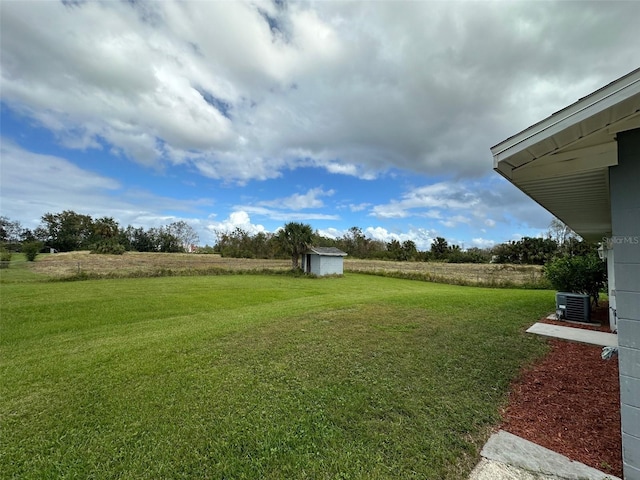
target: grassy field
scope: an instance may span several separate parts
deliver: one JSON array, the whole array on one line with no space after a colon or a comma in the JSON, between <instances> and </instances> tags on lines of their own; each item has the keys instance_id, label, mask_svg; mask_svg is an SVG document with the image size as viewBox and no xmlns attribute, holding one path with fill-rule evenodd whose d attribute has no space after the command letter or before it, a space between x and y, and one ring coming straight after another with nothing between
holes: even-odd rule
<instances>
[{"instance_id":1,"label":"grassy field","mask_svg":"<svg viewBox=\"0 0 640 480\"><path fill-rule=\"evenodd\" d=\"M63 278L83 274L87 276L124 277L176 274L194 274L221 273L231 271L261 271L266 270L287 271L291 265L290 260L267 260L223 258L217 255L174 254L128 252L121 256L105 255L93 255L86 251L39 256L37 261L29 266L33 272L54 278ZM345 272L390 275L434 281L445 283L496 286L545 286L541 266L527 265L467 264L454 264L431 262L397 262L376 260L346 259L344 265Z\"/></svg>"},{"instance_id":2,"label":"grassy field","mask_svg":"<svg viewBox=\"0 0 640 480\"><path fill-rule=\"evenodd\" d=\"M357 274L325 279L264 275L202 276L110 279L75 282L41 282L38 275L17 264L0 272L0 423L0 478L170 478L463 479L477 460L478 451L498 417L510 383L523 365L544 353L546 344L522 331L553 307L553 292L452 286Z\"/></svg>"},{"instance_id":3,"label":"grassy field","mask_svg":"<svg viewBox=\"0 0 640 480\"><path fill-rule=\"evenodd\" d=\"M347 272L373 274L411 279L418 279L446 283L497 287L510 286L521 286L546 289L551 287L543 276L542 267L537 265L483 264L464 264L433 262L396 262L377 260L346 259L344 266Z\"/></svg>"}]
</instances>

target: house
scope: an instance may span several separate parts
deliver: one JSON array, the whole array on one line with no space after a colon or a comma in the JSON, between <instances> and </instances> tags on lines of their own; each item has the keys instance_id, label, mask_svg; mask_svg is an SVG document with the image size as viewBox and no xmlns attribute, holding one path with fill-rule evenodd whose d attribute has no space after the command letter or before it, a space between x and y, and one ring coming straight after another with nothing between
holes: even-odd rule
<instances>
[{"instance_id":1,"label":"house","mask_svg":"<svg viewBox=\"0 0 640 480\"><path fill-rule=\"evenodd\" d=\"M343 275L343 258L348 254L334 247L312 247L302 255L302 267L304 272L320 276L329 275Z\"/></svg>"},{"instance_id":2,"label":"house","mask_svg":"<svg viewBox=\"0 0 640 480\"><path fill-rule=\"evenodd\" d=\"M588 241L603 242L603 255L608 259L611 319L618 333L624 477L628 480L640 480L640 69L637 69L491 148L495 170Z\"/></svg>"}]
</instances>

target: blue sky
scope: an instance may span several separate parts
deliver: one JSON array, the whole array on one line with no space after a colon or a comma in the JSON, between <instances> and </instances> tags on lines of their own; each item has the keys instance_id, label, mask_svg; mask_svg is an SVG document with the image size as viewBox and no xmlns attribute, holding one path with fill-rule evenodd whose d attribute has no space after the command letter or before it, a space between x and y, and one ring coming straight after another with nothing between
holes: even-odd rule
<instances>
[{"instance_id":1,"label":"blue sky","mask_svg":"<svg viewBox=\"0 0 640 480\"><path fill-rule=\"evenodd\" d=\"M9 1L0 2L1 93L0 214L34 229L44 213L71 210L91 216L112 216L122 225L153 227L184 219L197 230L201 244L214 244L217 232L239 227L251 232L273 232L289 221L303 221L327 236L341 236L354 225L378 240L412 240L425 250L436 235L466 247L487 247L525 235L543 235L552 217L492 171L490 147L639 66L637 24L640 2L279 2Z\"/></svg>"}]
</instances>

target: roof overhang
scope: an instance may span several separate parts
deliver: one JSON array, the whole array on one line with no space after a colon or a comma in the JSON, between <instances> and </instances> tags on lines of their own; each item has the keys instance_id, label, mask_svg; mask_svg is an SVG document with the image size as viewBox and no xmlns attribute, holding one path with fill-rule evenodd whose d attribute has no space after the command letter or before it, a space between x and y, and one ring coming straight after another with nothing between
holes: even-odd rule
<instances>
[{"instance_id":1,"label":"roof overhang","mask_svg":"<svg viewBox=\"0 0 640 480\"><path fill-rule=\"evenodd\" d=\"M335 247L310 247L306 254L315 254L321 256L329 256L344 257L348 255L347 253Z\"/></svg>"},{"instance_id":2,"label":"roof overhang","mask_svg":"<svg viewBox=\"0 0 640 480\"><path fill-rule=\"evenodd\" d=\"M591 241L598 241L611 233L611 215L609 189L609 168L618 164L616 137L618 132L640 128L640 69L637 69L558 112L491 148L494 159L494 169L585 239Z\"/></svg>"}]
</instances>

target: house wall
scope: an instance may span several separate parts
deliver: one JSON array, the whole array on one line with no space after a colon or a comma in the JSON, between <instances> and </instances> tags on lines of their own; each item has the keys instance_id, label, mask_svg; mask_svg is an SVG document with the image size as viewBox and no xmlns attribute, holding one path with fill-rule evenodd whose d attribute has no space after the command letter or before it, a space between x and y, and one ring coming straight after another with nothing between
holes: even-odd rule
<instances>
[{"instance_id":1,"label":"house wall","mask_svg":"<svg viewBox=\"0 0 640 480\"><path fill-rule=\"evenodd\" d=\"M640 129L618 133L618 165L610 168L610 188L612 215L612 236L610 240L613 245L618 327L620 381L624 476L625 480L640 480L640 184Z\"/></svg>"}]
</instances>

